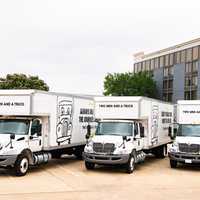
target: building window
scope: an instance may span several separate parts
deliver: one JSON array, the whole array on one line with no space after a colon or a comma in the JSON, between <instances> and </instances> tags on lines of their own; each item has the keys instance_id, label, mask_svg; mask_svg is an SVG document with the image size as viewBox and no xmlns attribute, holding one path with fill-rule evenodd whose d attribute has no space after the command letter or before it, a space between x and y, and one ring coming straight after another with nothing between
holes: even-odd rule
<instances>
[{"instance_id":1,"label":"building window","mask_svg":"<svg viewBox=\"0 0 200 200\"><path fill-rule=\"evenodd\" d=\"M175 55L175 64L180 64L181 62L181 52L179 51L180 52L176 52Z\"/></svg>"},{"instance_id":2,"label":"building window","mask_svg":"<svg viewBox=\"0 0 200 200\"><path fill-rule=\"evenodd\" d=\"M192 71L192 63L186 63L185 68L185 73L191 73Z\"/></svg>"},{"instance_id":3,"label":"building window","mask_svg":"<svg viewBox=\"0 0 200 200\"><path fill-rule=\"evenodd\" d=\"M186 88L191 86L191 77L186 77L185 80L185 86Z\"/></svg>"},{"instance_id":4,"label":"building window","mask_svg":"<svg viewBox=\"0 0 200 200\"><path fill-rule=\"evenodd\" d=\"M168 102L172 102L173 93L172 95L172 93L168 93Z\"/></svg>"},{"instance_id":5,"label":"building window","mask_svg":"<svg viewBox=\"0 0 200 200\"><path fill-rule=\"evenodd\" d=\"M150 60L147 60L146 63L146 68L148 72L150 69Z\"/></svg>"},{"instance_id":6,"label":"building window","mask_svg":"<svg viewBox=\"0 0 200 200\"><path fill-rule=\"evenodd\" d=\"M184 63L185 61L185 50L182 50L181 53L181 63Z\"/></svg>"},{"instance_id":7,"label":"building window","mask_svg":"<svg viewBox=\"0 0 200 200\"><path fill-rule=\"evenodd\" d=\"M172 92L167 93L169 92L164 92L163 95L163 100L165 101L172 102L173 94Z\"/></svg>"},{"instance_id":8,"label":"building window","mask_svg":"<svg viewBox=\"0 0 200 200\"><path fill-rule=\"evenodd\" d=\"M197 92L198 91L194 90L192 91L191 92L191 100L196 100L197 98Z\"/></svg>"},{"instance_id":9,"label":"building window","mask_svg":"<svg viewBox=\"0 0 200 200\"><path fill-rule=\"evenodd\" d=\"M193 61L192 64L192 72L198 72L198 61Z\"/></svg>"},{"instance_id":10,"label":"building window","mask_svg":"<svg viewBox=\"0 0 200 200\"><path fill-rule=\"evenodd\" d=\"M173 76L174 73L173 66L167 66L169 67L165 67L163 68L164 72L164 77Z\"/></svg>"},{"instance_id":11,"label":"building window","mask_svg":"<svg viewBox=\"0 0 200 200\"><path fill-rule=\"evenodd\" d=\"M172 90L173 88L173 79L167 79L163 81L163 90Z\"/></svg>"},{"instance_id":12,"label":"building window","mask_svg":"<svg viewBox=\"0 0 200 200\"><path fill-rule=\"evenodd\" d=\"M168 89L172 90L173 88L173 80L171 79L169 79L168 85Z\"/></svg>"},{"instance_id":13,"label":"building window","mask_svg":"<svg viewBox=\"0 0 200 200\"><path fill-rule=\"evenodd\" d=\"M185 91L184 98L186 100L196 100L197 98L197 91L195 90L191 90L193 91Z\"/></svg>"},{"instance_id":14,"label":"building window","mask_svg":"<svg viewBox=\"0 0 200 200\"><path fill-rule=\"evenodd\" d=\"M174 54L170 54L169 57L169 65L174 65Z\"/></svg>"},{"instance_id":15,"label":"building window","mask_svg":"<svg viewBox=\"0 0 200 200\"><path fill-rule=\"evenodd\" d=\"M137 73L137 63L135 63L134 66L134 73Z\"/></svg>"},{"instance_id":16,"label":"building window","mask_svg":"<svg viewBox=\"0 0 200 200\"><path fill-rule=\"evenodd\" d=\"M154 68L154 59L151 59L150 64L150 70L153 70Z\"/></svg>"},{"instance_id":17,"label":"building window","mask_svg":"<svg viewBox=\"0 0 200 200\"><path fill-rule=\"evenodd\" d=\"M198 77L197 76L193 76L192 79L192 86L197 86L198 84Z\"/></svg>"},{"instance_id":18,"label":"building window","mask_svg":"<svg viewBox=\"0 0 200 200\"><path fill-rule=\"evenodd\" d=\"M188 49L186 51L186 62L191 62L192 60L192 48Z\"/></svg>"},{"instance_id":19,"label":"building window","mask_svg":"<svg viewBox=\"0 0 200 200\"><path fill-rule=\"evenodd\" d=\"M155 68L155 69L159 68L159 58L155 58L154 64Z\"/></svg>"},{"instance_id":20,"label":"building window","mask_svg":"<svg viewBox=\"0 0 200 200\"><path fill-rule=\"evenodd\" d=\"M169 55L165 55L165 66L169 66Z\"/></svg>"},{"instance_id":21,"label":"building window","mask_svg":"<svg viewBox=\"0 0 200 200\"><path fill-rule=\"evenodd\" d=\"M164 80L163 83L163 90L167 90L168 88L168 80Z\"/></svg>"},{"instance_id":22,"label":"building window","mask_svg":"<svg viewBox=\"0 0 200 200\"><path fill-rule=\"evenodd\" d=\"M161 56L159 60L160 60L159 65L161 67L165 66L164 65L164 56Z\"/></svg>"},{"instance_id":23,"label":"building window","mask_svg":"<svg viewBox=\"0 0 200 200\"><path fill-rule=\"evenodd\" d=\"M198 46L193 48L192 56L192 60L197 60L199 56L199 47Z\"/></svg>"},{"instance_id":24,"label":"building window","mask_svg":"<svg viewBox=\"0 0 200 200\"><path fill-rule=\"evenodd\" d=\"M138 63L138 72L141 72L142 68L142 63L140 63L142 62Z\"/></svg>"},{"instance_id":25,"label":"building window","mask_svg":"<svg viewBox=\"0 0 200 200\"><path fill-rule=\"evenodd\" d=\"M190 92L186 91L184 94L184 99L186 100L190 100Z\"/></svg>"},{"instance_id":26,"label":"building window","mask_svg":"<svg viewBox=\"0 0 200 200\"><path fill-rule=\"evenodd\" d=\"M143 65L143 71L146 71L146 61L144 61L142 65Z\"/></svg>"},{"instance_id":27,"label":"building window","mask_svg":"<svg viewBox=\"0 0 200 200\"><path fill-rule=\"evenodd\" d=\"M197 87L198 83L198 79L197 76L188 76L186 77L185 78L185 88L187 89L191 89L189 87L193 86L191 87Z\"/></svg>"},{"instance_id":28,"label":"building window","mask_svg":"<svg viewBox=\"0 0 200 200\"><path fill-rule=\"evenodd\" d=\"M173 88L173 66L167 66L169 67L164 67L164 73L163 88L163 99L164 101L168 101L171 102L173 97L173 92L172 94Z\"/></svg>"},{"instance_id":29,"label":"building window","mask_svg":"<svg viewBox=\"0 0 200 200\"><path fill-rule=\"evenodd\" d=\"M184 96L185 100L192 100L197 99L197 92L198 78L197 74L198 70L198 61L192 61L194 62L189 62L185 64L185 92Z\"/></svg>"},{"instance_id":30,"label":"building window","mask_svg":"<svg viewBox=\"0 0 200 200\"><path fill-rule=\"evenodd\" d=\"M185 64L185 71L186 75L188 73L194 73L198 72L198 61L192 61L194 62L189 62Z\"/></svg>"}]
</instances>

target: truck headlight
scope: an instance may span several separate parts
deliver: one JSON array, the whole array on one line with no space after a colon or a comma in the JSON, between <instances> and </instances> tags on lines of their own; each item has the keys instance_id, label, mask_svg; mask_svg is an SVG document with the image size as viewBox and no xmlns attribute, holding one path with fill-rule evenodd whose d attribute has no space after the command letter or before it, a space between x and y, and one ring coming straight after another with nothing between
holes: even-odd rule
<instances>
[{"instance_id":1,"label":"truck headlight","mask_svg":"<svg viewBox=\"0 0 200 200\"><path fill-rule=\"evenodd\" d=\"M88 146L93 147L93 142L92 141L88 141L88 144L87 142L86 146L90 147Z\"/></svg>"},{"instance_id":2,"label":"truck headlight","mask_svg":"<svg viewBox=\"0 0 200 200\"><path fill-rule=\"evenodd\" d=\"M87 153L92 153L93 151L93 142L92 141L88 142L85 146L84 152L85 151Z\"/></svg>"},{"instance_id":3,"label":"truck headlight","mask_svg":"<svg viewBox=\"0 0 200 200\"><path fill-rule=\"evenodd\" d=\"M179 143L175 142L174 143L170 145L169 150L169 152L178 152L179 151L178 144Z\"/></svg>"}]
</instances>

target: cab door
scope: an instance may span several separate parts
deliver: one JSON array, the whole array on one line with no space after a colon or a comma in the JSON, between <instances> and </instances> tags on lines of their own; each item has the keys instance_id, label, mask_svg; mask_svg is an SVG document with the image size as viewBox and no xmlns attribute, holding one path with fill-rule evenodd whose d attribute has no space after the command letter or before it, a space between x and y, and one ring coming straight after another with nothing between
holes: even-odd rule
<instances>
[{"instance_id":1,"label":"cab door","mask_svg":"<svg viewBox=\"0 0 200 200\"><path fill-rule=\"evenodd\" d=\"M139 121L138 126L140 137L140 145L142 150L144 147L144 141L145 143L144 138L145 140L144 135L144 125L143 127L142 122L141 124Z\"/></svg>"},{"instance_id":2,"label":"cab door","mask_svg":"<svg viewBox=\"0 0 200 200\"><path fill-rule=\"evenodd\" d=\"M33 119L31 125L29 139L29 146L32 152L37 152L42 150L42 143L43 145L42 136L42 123L40 119Z\"/></svg>"},{"instance_id":3,"label":"cab door","mask_svg":"<svg viewBox=\"0 0 200 200\"><path fill-rule=\"evenodd\" d=\"M144 149L143 148L144 142L143 138L142 138L140 133L141 131L140 127L140 123L135 122L134 125L134 143L137 151Z\"/></svg>"}]
</instances>

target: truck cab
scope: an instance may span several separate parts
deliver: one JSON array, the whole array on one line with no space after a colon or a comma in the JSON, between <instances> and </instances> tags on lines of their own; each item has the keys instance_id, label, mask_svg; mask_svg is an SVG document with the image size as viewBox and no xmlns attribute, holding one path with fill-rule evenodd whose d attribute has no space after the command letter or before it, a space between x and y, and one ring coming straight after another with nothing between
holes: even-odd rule
<instances>
[{"instance_id":1,"label":"truck cab","mask_svg":"<svg viewBox=\"0 0 200 200\"><path fill-rule=\"evenodd\" d=\"M135 167L136 163L144 161L145 155L142 150L143 148L144 128L141 123L136 121L130 120L99 120L96 131L95 136L91 137L86 146L84 155L85 159L85 165L87 169L93 169L95 166L95 164L108 164L113 165L120 164L120 165L124 164L128 173L132 173Z\"/></svg>"},{"instance_id":2,"label":"truck cab","mask_svg":"<svg viewBox=\"0 0 200 200\"><path fill-rule=\"evenodd\" d=\"M9 166L14 167L17 175L21 175L26 172L29 165L35 162L34 158L32 154L34 152L38 152L42 150L42 126L41 119L34 117L24 117L2 116L0 119L0 163L1 167L5 166L5 167Z\"/></svg>"},{"instance_id":3,"label":"truck cab","mask_svg":"<svg viewBox=\"0 0 200 200\"><path fill-rule=\"evenodd\" d=\"M177 126L179 127L174 129L176 134L175 139L173 143L170 147L169 151L170 165L172 168L176 168L178 163L185 163L189 164L196 163L200 163L200 124L180 124Z\"/></svg>"},{"instance_id":4,"label":"truck cab","mask_svg":"<svg viewBox=\"0 0 200 200\"><path fill-rule=\"evenodd\" d=\"M8 167L14 170L17 176L22 176L26 174L30 166L46 163L52 159L50 158L59 159L64 154L73 154L79 159L81 159L83 150L86 143L85 137L87 124L89 121L94 130L93 121L93 112L94 102L93 97L85 95L80 96L80 95L56 93L34 90L0 90L0 167Z\"/></svg>"},{"instance_id":5,"label":"truck cab","mask_svg":"<svg viewBox=\"0 0 200 200\"><path fill-rule=\"evenodd\" d=\"M178 101L177 110L177 124L173 125L173 128L170 128L169 133L174 140L172 144L170 146L168 156L169 154L170 164L171 168L176 168L179 162L180 163L184 163L189 164L196 163L200 163L200 101L196 100L190 100L186 101Z\"/></svg>"},{"instance_id":6,"label":"truck cab","mask_svg":"<svg viewBox=\"0 0 200 200\"><path fill-rule=\"evenodd\" d=\"M164 158L166 153L167 145L171 140L168 134L168 129L169 125L173 120L173 113L174 109L173 105L168 103L149 98L138 96L111 96L106 97L102 96L103 97L95 97L94 117L98 122L95 134L90 134L90 130L88 128L87 141L84 152L85 165L87 169L94 169L96 164L107 165L105 164L116 165L122 165L126 170L126 172L131 173L134 171L136 164L144 161L147 153L153 153L158 158Z\"/></svg>"}]
</instances>

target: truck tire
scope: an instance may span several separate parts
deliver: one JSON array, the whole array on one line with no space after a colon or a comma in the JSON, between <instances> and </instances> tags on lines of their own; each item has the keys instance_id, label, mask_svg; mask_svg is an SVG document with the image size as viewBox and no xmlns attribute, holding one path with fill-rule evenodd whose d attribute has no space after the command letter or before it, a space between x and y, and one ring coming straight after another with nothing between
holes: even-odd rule
<instances>
[{"instance_id":1,"label":"truck tire","mask_svg":"<svg viewBox=\"0 0 200 200\"><path fill-rule=\"evenodd\" d=\"M170 159L170 167L173 168L177 168L177 163L178 165L177 161L173 160Z\"/></svg>"},{"instance_id":2,"label":"truck tire","mask_svg":"<svg viewBox=\"0 0 200 200\"><path fill-rule=\"evenodd\" d=\"M75 155L77 159L82 160L83 159L82 155L84 150L84 148L80 147L78 149L77 147L74 151L74 155Z\"/></svg>"},{"instance_id":3,"label":"truck tire","mask_svg":"<svg viewBox=\"0 0 200 200\"><path fill-rule=\"evenodd\" d=\"M135 166L136 162L135 155L133 154L131 154L127 164L126 165L126 172L130 174L133 173L134 169L135 171Z\"/></svg>"},{"instance_id":4,"label":"truck tire","mask_svg":"<svg viewBox=\"0 0 200 200\"><path fill-rule=\"evenodd\" d=\"M163 157L164 159L167 153L167 146L165 145L161 145L163 146L160 146L154 149L153 154L154 154L156 158L161 158L162 159Z\"/></svg>"},{"instance_id":5,"label":"truck tire","mask_svg":"<svg viewBox=\"0 0 200 200\"><path fill-rule=\"evenodd\" d=\"M27 172L29 167L29 160L27 155L23 154L22 154L20 155L19 155L15 163L14 167L14 171L16 176L22 176L26 175Z\"/></svg>"},{"instance_id":6,"label":"truck tire","mask_svg":"<svg viewBox=\"0 0 200 200\"><path fill-rule=\"evenodd\" d=\"M95 163L93 163L85 161L85 166L87 170L91 170L95 168Z\"/></svg>"}]
</instances>

